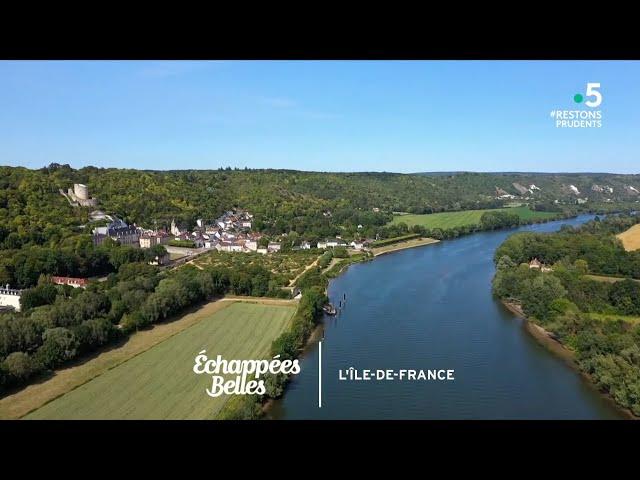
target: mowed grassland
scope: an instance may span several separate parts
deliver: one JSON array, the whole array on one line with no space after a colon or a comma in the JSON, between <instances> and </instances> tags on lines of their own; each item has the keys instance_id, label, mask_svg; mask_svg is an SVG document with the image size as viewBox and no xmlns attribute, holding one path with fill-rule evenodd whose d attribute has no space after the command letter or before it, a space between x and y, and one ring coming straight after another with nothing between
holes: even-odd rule
<instances>
[{"instance_id":1,"label":"mowed grassland","mask_svg":"<svg viewBox=\"0 0 640 480\"><path fill-rule=\"evenodd\" d=\"M590 279L603 282L611 283L615 283L627 279L624 277L605 276L599 275L588 274L584 276ZM640 282L640 280L636 279L630 279L637 282Z\"/></svg>"},{"instance_id":2,"label":"mowed grassland","mask_svg":"<svg viewBox=\"0 0 640 480\"><path fill-rule=\"evenodd\" d=\"M23 418L32 419L214 419L229 398L224 395L213 399L204 390L211 387L211 376L205 374L197 375L192 371L195 356L203 349L211 359L220 354L226 359L252 359L267 358L272 341L287 328L295 311L295 306L236 302L148 350L136 356L38 409Z\"/></svg>"},{"instance_id":3,"label":"mowed grassland","mask_svg":"<svg viewBox=\"0 0 640 480\"><path fill-rule=\"evenodd\" d=\"M592 318L597 320L604 321L609 321L622 320L631 323L636 324L640 323L640 317L638 316L623 315L611 314L589 313L588 315Z\"/></svg>"},{"instance_id":4,"label":"mowed grassland","mask_svg":"<svg viewBox=\"0 0 640 480\"><path fill-rule=\"evenodd\" d=\"M406 223L409 226L418 225L432 229L436 228L447 229L470 225L479 224L482 214L488 211L504 211L517 214L522 220L539 219L546 219L554 217L557 214L550 212L544 212L532 211L526 206L507 208L491 210L472 210L453 212L447 212L431 214L417 215L412 214L395 216L390 224Z\"/></svg>"},{"instance_id":5,"label":"mowed grassland","mask_svg":"<svg viewBox=\"0 0 640 480\"><path fill-rule=\"evenodd\" d=\"M617 236L622 242L625 250L630 251L640 249L640 224L637 224L632 227L624 232L617 235Z\"/></svg>"}]
</instances>

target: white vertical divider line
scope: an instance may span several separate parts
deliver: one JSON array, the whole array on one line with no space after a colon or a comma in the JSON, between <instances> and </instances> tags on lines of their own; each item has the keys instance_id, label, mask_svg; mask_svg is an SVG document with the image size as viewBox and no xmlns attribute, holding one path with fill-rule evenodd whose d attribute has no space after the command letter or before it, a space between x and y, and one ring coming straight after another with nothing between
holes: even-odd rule
<instances>
[{"instance_id":1,"label":"white vertical divider line","mask_svg":"<svg viewBox=\"0 0 640 480\"><path fill-rule=\"evenodd\" d=\"M322 341L320 341L319 344L319 364L318 385L318 408L322 408Z\"/></svg>"}]
</instances>

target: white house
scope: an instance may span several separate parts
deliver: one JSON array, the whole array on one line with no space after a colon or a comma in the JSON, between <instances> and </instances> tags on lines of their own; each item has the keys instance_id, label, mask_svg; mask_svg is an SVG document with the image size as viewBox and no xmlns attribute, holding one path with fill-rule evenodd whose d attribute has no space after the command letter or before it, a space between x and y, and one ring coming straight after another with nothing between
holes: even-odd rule
<instances>
[{"instance_id":1,"label":"white house","mask_svg":"<svg viewBox=\"0 0 640 480\"><path fill-rule=\"evenodd\" d=\"M347 244L343 241L339 239L334 239L336 240L328 240L327 243L327 247L329 247L334 248L332 247L346 246Z\"/></svg>"},{"instance_id":2,"label":"white house","mask_svg":"<svg viewBox=\"0 0 640 480\"><path fill-rule=\"evenodd\" d=\"M281 244L276 242L269 242L268 246L267 248L268 252L277 252L281 250Z\"/></svg>"},{"instance_id":3,"label":"white house","mask_svg":"<svg viewBox=\"0 0 640 480\"><path fill-rule=\"evenodd\" d=\"M258 248L257 251L257 253L263 254L267 254L268 252L267 248Z\"/></svg>"},{"instance_id":4,"label":"white house","mask_svg":"<svg viewBox=\"0 0 640 480\"><path fill-rule=\"evenodd\" d=\"M253 240L248 240L245 242L245 246L248 250L256 252L258 248L258 244L257 241Z\"/></svg>"},{"instance_id":5,"label":"white house","mask_svg":"<svg viewBox=\"0 0 640 480\"><path fill-rule=\"evenodd\" d=\"M309 249L311 248L311 244L309 242L305 241L304 240L301 244L301 249Z\"/></svg>"},{"instance_id":6,"label":"white house","mask_svg":"<svg viewBox=\"0 0 640 480\"><path fill-rule=\"evenodd\" d=\"M12 307L18 312L21 310L20 301L22 290L14 289L9 288L9 284L7 284L5 288L0 287L0 307Z\"/></svg>"},{"instance_id":7,"label":"white house","mask_svg":"<svg viewBox=\"0 0 640 480\"><path fill-rule=\"evenodd\" d=\"M361 242L352 241L350 244L351 247L356 250L362 250L363 246L364 248L364 244L365 243Z\"/></svg>"},{"instance_id":8,"label":"white house","mask_svg":"<svg viewBox=\"0 0 640 480\"><path fill-rule=\"evenodd\" d=\"M326 249L328 246L326 241L322 241L317 243L317 248L320 249Z\"/></svg>"},{"instance_id":9,"label":"white house","mask_svg":"<svg viewBox=\"0 0 640 480\"><path fill-rule=\"evenodd\" d=\"M212 239L205 241L204 246L208 249L215 248L216 246L219 242L215 239Z\"/></svg>"},{"instance_id":10,"label":"white house","mask_svg":"<svg viewBox=\"0 0 640 480\"><path fill-rule=\"evenodd\" d=\"M231 242L221 241L215 245L215 248L219 251L231 252Z\"/></svg>"},{"instance_id":11,"label":"white house","mask_svg":"<svg viewBox=\"0 0 640 480\"><path fill-rule=\"evenodd\" d=\"M240 243L232 243L230 246L230 250L228 251L235 252L242 252L243 250L243 245Z\"/></svg>"}]
</instances>

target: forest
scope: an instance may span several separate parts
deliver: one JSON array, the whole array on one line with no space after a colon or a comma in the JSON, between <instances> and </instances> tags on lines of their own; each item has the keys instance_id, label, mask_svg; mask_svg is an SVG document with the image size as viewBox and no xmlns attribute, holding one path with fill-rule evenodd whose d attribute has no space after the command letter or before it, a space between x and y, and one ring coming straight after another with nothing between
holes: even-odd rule
<instances>
[{"instance_id":1,"label":"forest","mask_svg":"<svg viewBox=\"0 0 640 480\"><path fill-rule=\"evenodd\" d=\"M495 252L496 272L493 281L493 293L499 298L519 305L530 320L539 324L575 353L578 367L590 376L601 390L610 394L617 403L640 416L640 281L640 251L626 252L615 235L640 221L638 216L615 215L603 219L597 218L579 227L565 227L561 231L549 234L517 233L508 238ZM553 270L545 272L530 268L528 262L535 257ZM607 282L595 275L614 275L620 277Z\"/></svg>"},{"instance_id":2,"label":"forest","mask_svg":"<svg viewBox=\"0 0 640 480\"><path fill-rule=\"evenodd\" d=\"M378 173L335 173L280 170L212 170L148 171L87 167L80 169L54 163L37 170L15 167L0 167L0 283L23 289L22 312L0 314L0 389L15 388L85 354L126 337L130 333L182 313L184 309L218 295L289 296L281 287L301 265L296 261L276 267L255 261L236 261L222 255L208 257L209 263L169 270L147 264L163 247L146 250L124 246L109 240L94 247L90 232L99 223L90 221L91 208L74 206L60 193L78 182L87 185L91 196L98 199L98 209L144 228L167 228L172 221L191 229L199 218L211 221L228 209L243 208L254 214L252 229L271 237L286 236L281 255L311 255L290 252L295 239L317 240L338 235L347 238L376 238L379 243L422 235L444 240L480 230L510 227L526 221L508 212L484 212L478 224L440 230L391 222L395 211L419 214L505 207L509 200L495 198L498 190L518 197L518 186L534 184L539 188L528 193L526 202L532 210L554 212L559 218L583 211L631 210L637 207L637 198L624 185L640 185L640 176L599 174L535 174L459 173L442 175ZM640 261L636 253L624 251L612 236L633 220L619 216L620 225L609 219L590 223L583 231L563 230L557 239L514 236L501 247L496 285L496 295L517 298L527 281L542 282L535 278L505 282L498 279L525 272L516 266L533 254L559 267L541 289L533 289L522 300L528 312L543 319L564 318L551 303L558 298L605 313L636 314L637 285L624 282L583 286L589 280L571 272L578 268L591 273L639 277ZM368 259L338 250L324 256L295 283L304 292L292 328L273 344L273 355L295 356L312 330L325 299L324 290L329 279L347 264ZM50 275L101 277L104 281L90 283L86 290L51 284ZM261 399L249 398L228 416L252 419L258 412ZM566 186L570 184L589 192L590 202L582 205ZM269 379L269 397L277 397L287 378ZM616 194L609 197L590 189L595 183L613 186ZM627 365L621 349L615 365ZM590 370L603 371L599 363L588 363ZM577 298L583 287L590 301ZM342 258L328 271L324 271L334 258Z\"/></svg>"},{"instance_id":3,"label":"forest","mask_svg":"<svg viewBox=\"0 0 640 480\"><path fill-rule=\"evenodd\" d=\"M290 293L280 288L285 279L259 264L209 265L198 268L188 265L177 269L165 270L142 261L132 261L119 265L117 271L111 272L103 282L92 282L84 289L52 284L48 275L40 274L37 285L24 291L21 299L23 312L0 314L0 389L18 386L39 374L56 368L71 360L139 330L180 314L187 308L213 297L229 293L237 295L266 296L289 298ZM314 298L314 305L325 298L322 291L305 291L303 298ZM143 253L139 248L130 250Z\"/></svg>"},{"instance_id":4,"label":"forest","mask_svg":"<svg viewBox=\"0 0 640 480\"><path fill-rule=\"evenodd\" d=\"M0 250L13 250L27 245L56 246L77 242L76 237L89 232L92 226L89 218L90 208L72 206L59 192L79 183L87 184L91 196L98 199L98 208L142 227L168 227L172 219L187 227L193 227L198 218L212 220L226 210L236 207L247 209L255 216L254 229L272 235L296 233L310 240L343 234L385 238L385 226L392 218L392 212L428 213L502 207L511 200L496 198L496 188L521 199L521 194L515 186L534 185L539 189L525 194L532 209L559 212L591 209L632 208L640 197L626 186L640 187L640 175L584 174L455 173L444 175L377 173L342 173L236 169L156 171L89 167L74 169L67 165L53 163L36 171L20 167L0 167ZM590 202L577 206L577 198L566 185L575 185ZM594 191L593 186L608 185L614 188L614 194Z\"/></svg>"}]
</instances>

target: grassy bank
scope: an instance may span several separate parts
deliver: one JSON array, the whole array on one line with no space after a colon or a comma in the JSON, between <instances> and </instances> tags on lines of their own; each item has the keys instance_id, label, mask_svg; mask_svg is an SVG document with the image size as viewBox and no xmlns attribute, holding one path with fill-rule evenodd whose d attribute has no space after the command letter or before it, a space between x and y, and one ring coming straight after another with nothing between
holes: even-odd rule
<instances>
[{"instance_id":1,"label":"grassy bank","mask_svg":"<svg viewBox=\"0 0 640 480\"><path fill-rule=\"evenodd\" d=\"M226 301L226 305L212 311L212 307L219 306L222 302L215 302L204 307L197 322L141 353L132 357L26 416L27 419L211 419L216 417L230 397L225 395L214 398L209 397L204 390L210 386L210 375L197 376L191 371L195 355L204 348L211 356L219 354L228 359L255 359L266 358L269 353L272 341L288 328L295 309L291 303L286 305L255 302Z\"/></svg>"},{"instance_id":2,"label":"grassy bank","mask_svg":"<svg viewBox=\"0 0 640 480\"><path fill-rule=\"evenodd\" d=\"M372 252L374 256L378 256L384 254L406 249L439 242L440 241L432 238L414 238L412 239L376 248L372 248Z\"/></svg>"},{"instance_id":3,"label":"grassy bank","mask_svg":"<svg viewBox=\"0 0 640 480\"><path fill-rule=\"evenodd\" d=\"M504 300L500 300L504 306L513 313L525 321L525 327L528 333L532 335L538 342L569 365L587 381L591 387L597 389L596 383L592 377L581 369L577 359L576 352L557 339L557 336L526 316L521 306L517 303ZM640 419L631 410L618 404L612 396L608 393L598 389L598 392L602 395L619 411L628 419Z\"/></svg>"}]
</instances>

